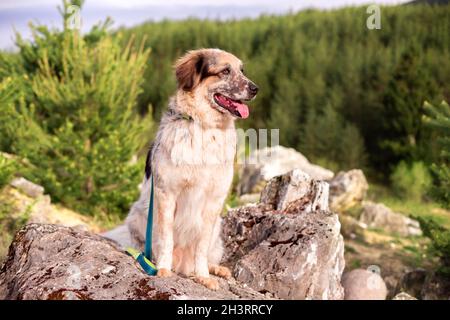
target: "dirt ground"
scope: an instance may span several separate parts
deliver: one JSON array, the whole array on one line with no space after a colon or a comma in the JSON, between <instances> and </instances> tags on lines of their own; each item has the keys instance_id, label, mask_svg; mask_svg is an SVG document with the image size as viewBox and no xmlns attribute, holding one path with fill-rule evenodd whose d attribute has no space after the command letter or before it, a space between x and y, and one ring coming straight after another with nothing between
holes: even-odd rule
<instances>
[{"instance_id":1,"label":"dirt ground","mask_svg":"<svg viewBox=\"0 0 450 320\"><path fill-rule=\"evenodd\" d=\"M376 266L380 268L381 274L386 283L389 293L388 299L392 297L396 294L396 290L398 283L404 274L418 268L433 269L438 260L429 253L429 240L422 237L400 237L389 235L377 230L364 230L361 234L353 236L344 237L345 247L345 257L346 265L345 272L357 268L368 268L372 266Z\"/></svg>"}]
</instances>

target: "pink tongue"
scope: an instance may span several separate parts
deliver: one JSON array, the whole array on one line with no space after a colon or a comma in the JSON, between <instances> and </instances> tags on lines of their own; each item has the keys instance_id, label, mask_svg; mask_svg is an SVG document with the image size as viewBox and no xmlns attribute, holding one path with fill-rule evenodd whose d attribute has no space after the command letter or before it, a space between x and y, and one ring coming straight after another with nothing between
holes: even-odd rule
<instances>
[{"instance_id":1,"label":"pink tongue","mask_svg":"<svg viewBox=\"0 0 450 320\"><path fill-rule=\"evenodd\" d=\"M246 119L249 115L249 110L247 105L245 104L233 101L232 104L238 111L243 119Z\"/></svg>"}]
</instances>

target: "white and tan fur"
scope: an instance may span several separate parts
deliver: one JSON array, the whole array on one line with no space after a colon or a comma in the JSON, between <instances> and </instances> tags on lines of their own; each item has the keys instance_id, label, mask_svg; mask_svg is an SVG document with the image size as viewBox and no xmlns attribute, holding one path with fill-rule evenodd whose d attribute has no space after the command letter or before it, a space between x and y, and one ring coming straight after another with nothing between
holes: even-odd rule
<instances>
[{"instance_id":1,"label":"white and tan fur","mask_svg":"<svg viewBox=\"0 0 450 320\"><path fill-rule=\"evenodd\" d=\"M178 84L176 95L169 101L169 111L163 115L155 140L147 160L154 178L155 198L153 240L153 250L158 270L158 276L171 276L171 270L186 275L193 275L198 282L213 290L218 288L218 281L209 277L210 273L224 277L232 276L228 269L219 265L222 256L221 223L220 214L233 178L233 165L236 149L235 116L215 104L212 95L217 91L233 99L250 100L256 95L257 87L243 75L241 61L229 53L216 49L202 49L189 52L177 62L175 67ZM150 179L146 176L143 182L140 198L132 207L124 225L104 235L123 244L142 248L145 240L145 233L150 192ZM224 67L230 69L227 75L222 71ZM253 86L253 90L249 90L248 86Z\"/></svg>"}]
</instances>

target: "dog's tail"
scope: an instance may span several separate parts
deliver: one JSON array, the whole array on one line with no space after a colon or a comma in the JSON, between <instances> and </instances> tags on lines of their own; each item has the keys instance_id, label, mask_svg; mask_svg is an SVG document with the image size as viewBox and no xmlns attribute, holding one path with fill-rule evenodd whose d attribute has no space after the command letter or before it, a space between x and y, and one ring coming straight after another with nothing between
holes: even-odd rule
<instances>
[{"instance_id":1,"label":"dog's tail","mask_svg":"<svg viewBox=\"0 0 450 320\"><path fill-rule=\"evenodd\" d=\"M135 243L132 239L131 234L129 230L127 225L123 224L124 225L120 225L113 229L108 231L101 234L100 235L104 237L114 241L123 249L127 248L128 247L134 247Z\"/></svg>"}]
</instances>

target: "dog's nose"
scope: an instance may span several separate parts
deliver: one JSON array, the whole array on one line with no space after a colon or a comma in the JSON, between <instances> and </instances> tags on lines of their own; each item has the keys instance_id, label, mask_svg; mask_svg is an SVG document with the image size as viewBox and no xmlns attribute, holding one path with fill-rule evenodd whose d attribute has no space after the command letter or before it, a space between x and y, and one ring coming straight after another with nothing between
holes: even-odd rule
<instances>
[{"instance_id":1,"label":"dog's nose","mask_svg":"<svg viewBox=\"0 0 450 320\"><path fill-rule=\"evenodd\" d=\"M248 87L250 92L254 95L256 95L259 89L258 86L253 83L249 83Z\"/></svg>"}]
</instances>

